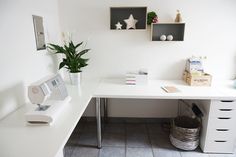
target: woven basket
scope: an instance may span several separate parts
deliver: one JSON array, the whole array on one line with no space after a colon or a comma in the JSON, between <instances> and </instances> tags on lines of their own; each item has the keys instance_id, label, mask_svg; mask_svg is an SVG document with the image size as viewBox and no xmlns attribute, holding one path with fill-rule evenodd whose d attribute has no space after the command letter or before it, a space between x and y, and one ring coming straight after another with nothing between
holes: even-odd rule
<instances>
[{"instance_id":1,"label":"woven basket","mask_svg":"<svg viewBox=\"0 0 236 157\"><path fill-rule=\"evenodd\" d=\"M176 118L175 118L172 123L172 126L170 138L171 144L180 149L187 150L193 150L197 148L199 144L200 125L200 122L196 119L184 116L180 116Z\"/></svg>"},{"instance_id":2,"label":"woven basket","mask_svg":"<svg viewBox=\"0 0 236 157\"><path fill-rule=\"evenodd\" d=\"M173 146L175 146L177 148L184 150L194 150L198 147L199 143L199 140L193 141L184 142L175 138L171 135L170 136L170 140Z\"/></svg>"}]
</instances>

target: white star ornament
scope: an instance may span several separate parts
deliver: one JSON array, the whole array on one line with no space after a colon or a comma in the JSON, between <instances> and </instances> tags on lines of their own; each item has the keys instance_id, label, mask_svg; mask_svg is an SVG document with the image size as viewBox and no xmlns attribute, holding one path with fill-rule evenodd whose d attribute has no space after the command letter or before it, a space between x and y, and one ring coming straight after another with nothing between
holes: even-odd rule
<instances>
[{"instance_id":1,"label":"white star ornament","mask_svg":"<svg viewBox=\"0 0 236 157\"><path fill-rule=\"evenodd\" d=\"M129 18L124 20L124 21L126 24L126 29L132 29L130 28L135 29L136 29L136 23L139 21L135 19L134 18L132 14L130 14Z\"/></svg>"}]
</instances>

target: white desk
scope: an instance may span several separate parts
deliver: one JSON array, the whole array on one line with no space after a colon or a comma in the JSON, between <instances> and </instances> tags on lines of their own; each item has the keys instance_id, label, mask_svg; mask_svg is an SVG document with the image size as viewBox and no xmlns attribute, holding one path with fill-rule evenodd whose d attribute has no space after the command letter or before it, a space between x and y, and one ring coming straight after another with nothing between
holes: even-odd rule
<instances>
[{"instance_id":1,"label":"white desk","mask_svg":"<svg viewBox=\"0 0 236 157\"><path fill-rule=\"evenodd\" d=\"M14 112L1 121L0 122L0 157L49 157L62 156L62 151L64 146L68 140L76 125L81 117L93 95L94 91L98 85L98 81L88 81L83 84L81 91L79 91L77 87L67 86L69 94L72 98L71 102L64 109L60 115L52 126L27 126L24 115L26 112L34 106L30 104L25 105Z\"/></svg>"},{"instance_id":2,"label":"white desk","mask_svg":"<svg viewBox=\"0 0 236 157\"><path fill-rule=\"evenodd\" d=\"M202 107L207 108L206 110L207 114L213 114L211 110L213 105L215 104L211 105L214 99L215 101L219 101L220 105L228 102L228 104L236 106L236 89L234 89L232 81L220 83L215 83L210 87L193 87L189 86L184 82L180 80L150 80L148 85L142 85L138 86L130 85L125 85L124 80L112 79L107 80L102 80L94 94L94 97L96 97L96 111L97 125L98 147L100 148L102 147L101 142L101 117L100 107L102 98L123 98L146 99L177 99L200 100L210 100ZM204 134L202 147L203 151L208 152L217 152L218 147L212 147L208 149L207 145L204 141L208 142L208 135L211 131L208 126L209 126L213 118L206 117L204 123L204 129L205 133ZM177 93L166 93L161 87L164 86L174 86L181 91ZM225 144L223 143L228 141L214 140L217 142L223 142L215 145ZM227 150L226 153L230 153L231 150ZM212 127L212 134L215 131ZM222 102L222 100L227 100L227 102ZM236 122L235 118L230 117ZM224 152L223 148L220 152ZM231 142L229 145L235 141L230 141ZM233 109L232 112L236 113ZM217 120L213 122L218 122Z\"/></svg>"},{"instance_id":3,"label":"white desk","mask_svg":"<svg viewBox=\"0 0 236 157\"><path fill-rule=\"evenodd\" d=\"M219 82L215 83L210 87L195 87L187 85L184 81L180 80L150 80L148 85L125 85L125 81L121 79L105 79L100 82L98 87L93 96L99 98L124 98L147 99L236 99L236 90L233 86L233 82L231 81L220 83ZM181 91L177 93L166 93L161 87L164 86L175 86Z\"/></svg>"},{"instance_id":4,"label":"white desk","mask_svg":"<svg viewBox=\"0 0 236 157\"><path fill-rule=\"evenodd\" d=\"M101 147L101 127L100 98L115 98L156 99L186 99L213 100L211 99L220 100L236 100L236 90L231 86L232 82L215 86L209 87L191 87L187 85L182 81L166 81L162 80L150 81L149 86L129 86L124 84L123 80L105 80L100 83L97 81L91 80L82 83L81 93L76 87L68 86L69 95L73 98L61 115L52 126L27 126L25 121L24 114L34 106L27 104L20 108L8 116L4 119L0 121L0 157L53 157L62 155L63 148L90 101L92 97L96 97L96 113L98 129L97 131L98 137L98 147ZM173 85L180 89L181 93L165 93L160 87L165 85Z\"/></svg>"}]
</instances>

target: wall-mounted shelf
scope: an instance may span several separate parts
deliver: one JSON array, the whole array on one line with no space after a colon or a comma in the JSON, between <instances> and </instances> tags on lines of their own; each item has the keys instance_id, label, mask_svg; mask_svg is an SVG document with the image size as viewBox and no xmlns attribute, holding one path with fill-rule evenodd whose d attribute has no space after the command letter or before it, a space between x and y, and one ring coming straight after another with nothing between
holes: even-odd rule
<instances>
[{"instance_id":1,"label":"wall-mounted shelf","mask_svg":"<svg viewBox=\"0 0 236 157\"><path fill-rule=\"evenodd\" d=\"M110 29L112 30L116 30L116 25L119 21L121 25L122 25L121 30L127 30L126 27L126 23L123 21L126 19L128 19L131 14L133 15L134 19L136 19L139 21L136 24L136 29L134 30L145 30L146 28L147 11L147 7L111 7L110 10Z\"/></svg>"},{"instance_id":2,"label":"wall-mounted shelf","mask_svg":"<svg viewBox=\"0 0 236 157\"><path fill-rule=\"evenodd\" d=\"M171 35L173 36L173 40L171 41L184 41L184 35L185 27L185 23L155 23L157 24L152 24L151 27L151 40L154 41L161 41L160 38L161 35L167 35L165 36Z\"/></svg>"}]
</instances>

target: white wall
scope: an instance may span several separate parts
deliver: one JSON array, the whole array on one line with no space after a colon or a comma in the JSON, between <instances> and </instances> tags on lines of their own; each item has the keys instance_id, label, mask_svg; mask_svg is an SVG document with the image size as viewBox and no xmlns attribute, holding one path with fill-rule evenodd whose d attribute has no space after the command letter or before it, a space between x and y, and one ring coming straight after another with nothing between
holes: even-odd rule
<instances>
[{"instance_id":1,"label":"white wall","mask_svg":"<svg viewBox=\"0 0 236 157\"><path fill-rule=\"evenodd\" d=\"M236 69L236 10L236 0L230 0L225 1L221 0L183 0L181 1L169 0L113 0L93 1L83 0L59 0L59 11L62 30L73 32L75 40L89 40L88 46L92 48L90 55L90 65L84 70L83 77L123 77L126 72L132 70L136 70L140 68L148 68L151 79L181 79L185 63L185 59L194 55L200 55L207 56L206 69L212 74L214 79L231 79L235 77ZM181 11L183 18L186 23L185 38L185 42L150 42L150 28L146 31L115 31L109 29L109 6L148 6L149 11L156 10L161 22L173 22L177 8ZM162 101L147 101L144 108L140 106L143 102L139 100L111 100L110 116L138 116L159 116L161 111L168 115L168 109L171 110L169 116L173 116L173 110L176 110L176 101L173 106L163 105L157 108L156 103L162 104ZM93 106L90 106L86 115L94 115ZM139 104L134 114L133 111L132 104ZM120 105L128 106L122 109ZM152 112L156 109L156 114Z\"/></svg>"},{"instance_id":2,"label":"white wall","mask_svg":"<svg viewBox=\"0 0 236 157\"><path fill-rule=\"evenodd\" d=\"M49 42L58 42L59 36L58 5L57 0L9 0L1 0L0 3L0 74L0 119L17 108L21 105L28 101L26 90L27 90L27 85L48 74L56 71L57 59L52 55L47 53L46 50L36 51L36 47L34 33L32 15L38 15L44 17L44 26L48 43Z\"/></svg>"}]
</instances>

